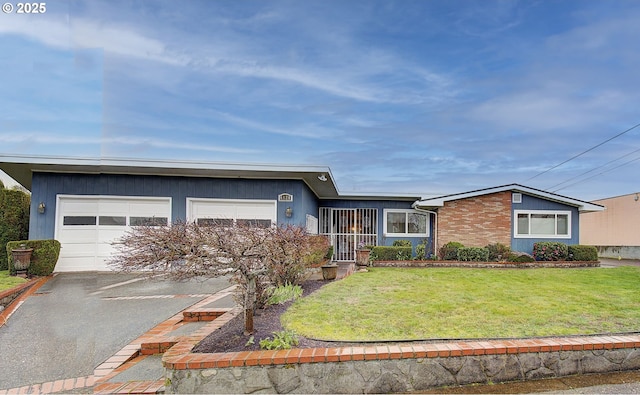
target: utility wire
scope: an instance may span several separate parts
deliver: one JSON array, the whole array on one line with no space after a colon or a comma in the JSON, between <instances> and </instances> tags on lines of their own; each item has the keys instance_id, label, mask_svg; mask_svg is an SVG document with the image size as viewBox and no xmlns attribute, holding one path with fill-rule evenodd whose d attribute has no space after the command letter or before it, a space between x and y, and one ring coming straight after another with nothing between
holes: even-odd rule
<instances>
[{"instance_id":1,"label":"utility wire","mask_svg":"<svg viewBox=\"0 0 640 395\"><path fill-rule=\"evenodd\" d=\"M525 181L529 181L542 175L548 172L581 156L584 154L589 152L597 148L614 139L619 137L632 130L640 126L640 122L634 126L596 145L568 159L540 173L539 173L528 179Z\"/></svg>"},{"instance_id":2,"label":"utility wire","mask_svg":"<svg viewBox=\"0 0 640 395\"><path fill-rule=\"evenodd\" d=\"M547 190L550 190L580 177L587 174L607 166L612 163L616 162L622 159L635 153L640 151L640 148L633 151L615 159L608 162L604 164L591 169L576 176L570 178L564 181L547 188Z\"/></svg>"},{"instance_id":3,"label":"utility wire","mask_svg":"<svg viewBox=\"0 0 640 395\"><path fill-rule=\"evenodd\" d=\"M589 177L582 180L577 181L571 184L566 185L563 187L553 191L554 193L558 191L587 180L606 173L626 165L636 161L640 160L640 156L636 158L621 164L617 166L599 173Z\"/></svg>"}]
</instances>

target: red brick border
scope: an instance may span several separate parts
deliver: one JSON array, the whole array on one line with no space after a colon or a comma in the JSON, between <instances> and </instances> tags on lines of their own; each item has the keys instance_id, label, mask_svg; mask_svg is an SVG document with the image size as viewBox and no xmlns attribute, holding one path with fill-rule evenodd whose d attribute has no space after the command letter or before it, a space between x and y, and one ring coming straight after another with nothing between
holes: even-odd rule
<instances>
[{"instance_id":1,"label":"red brick border","mask_svg":"<svg viewBox=\"0 0 640 395\"><path fill-rule=\"evenodd\" d=\"M591 336L503 340L473 341L461 341L434 343L412 343L369 346L275 350L248 351L219 353L192 353L191 349L212 331L217 329L241 312L234 308L200 330L198 334L178 343L165 352L162 360L165 368L175 370L221 368L266 365L281 365L301 363L319 363L370 360L387 360L411 358L431 358L464 356L546 352L630 348L640 348L640 335L634 334L610 336Z\"/></svg>"}]
</instances>

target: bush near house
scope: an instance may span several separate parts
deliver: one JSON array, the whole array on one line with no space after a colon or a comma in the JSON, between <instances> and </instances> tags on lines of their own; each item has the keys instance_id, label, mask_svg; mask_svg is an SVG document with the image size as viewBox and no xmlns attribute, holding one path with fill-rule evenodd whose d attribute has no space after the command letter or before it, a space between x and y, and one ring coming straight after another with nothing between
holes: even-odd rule
<instances>
[{"instance_id":1,"label":"bush near house","mask_svg":"<svg viewBox=\"0 0 640 395\"><path fill-rule=\"evenodd\" d=\"M416 255L415 259L418 260L425 260L426 258L426 243L421 243L416 246Z\"/></svg>"},{"instance_id":2,"label":"bush near house","mask_svg":"<svg viewBox=\"0 0 640 395\"><path fill-rule=\"evenodd\" d=\"M578 245L569 245L568 248L569 259L573 261L598 261L598 254L596 246Z\"/></svg>"},{"instance_id":3,"label":"bush near house","mask_svg":"<svg viewBox=\"0 0 640 395\"><path fill-rule=\"evenodd\" d=\"M370 261L382 261L405 260L410 260L412 256L412 247L398 246L373 246L370 255Z\"/></svg>"},{"instance_id":4,"label":"bush near house","mask_svg":"<svg viewBox=\"0 0 640 395\"><path fill-rule=\"evenodd\" d=\"M30 198L28 194L18 190L8 189L1 187L0 190L0 251L4 251L6 247L7 242L26 239L28 235ZM7 256L0 252L0 270L6 270L9 268Z\"/></svg>"},{"instance_id":5,"label":"bush near house","mask_svg":"<svg viewBox=\"0 0 640 395\"><path fill-rule=\"evenodd\" d=\"M485 247L488 251L488 261L497 262L502 262L507 261L511 252L510 248L501 243L493 243L495 244L490 244Z\"/></svg>"},{"instance_id":6,"label":"bush near house","mask_svg":"<svg viewBox=\"0 0 640 395\"><path fill-rule=\"evenodd\" d=\"M568 246L564 243L558 242L535 242L533 248L533 256L536 261L564 261L568 260L569 256Z\"/></svg>"},{"instance_id":7,"label":"bush near house","mask_svg":"<svg viewBox=\"0 0 640 395\"><path fill-rule=\"evenodd\" d=\"M443 246L438 251L440 259L445 260L457 260L457 253L459 248L463 248L465 246L461 243L452 241L447 243Z\"/></svg>"},{"instance_id":8,"label":"bush near house","mask_svg":"<svg viewBox=\"0 0 640 395\"><path fill-rule=\"evenodd\" d=\"M412 244L410 240L395 240L392 245L392 246L399 247L412 247Z\"/></svg>"},{"instance_id":9,"label":"bush near house","mask_svg":"<svg viewBox=\"0 0 640 395\"><path fill-rule=\"evenodd\" d=\"M482 247L462 247L457 250L457 260L460 261L488 262L489 258L489 252L486 248Z\"/></svg>"},{"instance_id":10,"label":"bush near house","mask_svg":"<svg viewBox=\"0 0 640 395\"><path fill-rule=\"evenodd\" d=\"M52 240L32 240L12 241L7 243L6 250L9 268L11 274L15 274L11 252L12 249L20 248L20 246L24 244L27 248L33 248L30 265L28 269L28 274L34 276L46 276L52 274L59 256L61 246L59 241L51 239Z\"/></svg>"}]
</instances>

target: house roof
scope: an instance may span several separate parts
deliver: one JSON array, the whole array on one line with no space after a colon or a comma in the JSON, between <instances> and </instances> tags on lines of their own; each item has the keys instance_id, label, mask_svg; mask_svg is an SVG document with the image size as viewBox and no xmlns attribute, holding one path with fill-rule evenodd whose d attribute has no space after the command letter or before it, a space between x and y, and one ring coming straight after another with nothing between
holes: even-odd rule
<instances>
[{"instance_id":1,"label":"house roof","mask_svg":"<svg viewBox=\"0 0 640 395\"><path fill-rule=\"evenodd\" d=\"M418 200L413 206L420 208L434 208L443 207L446 202L507 191L519 192L528 195L536 196L540 198L565 204L571 206L577 207L579 211L583 212L596 211L601 211L605 209L604 206L564 196L518 184L509 184L500 186L482 189L466 192Z\"/></svg>"},{"instance_id":2,"label":"house roof","mask_svg":"<svg viewBox=\"0 0 640 395\"><path fill-rule=\"evenodd\" d=\"M0 155L0 169L30 191L34 172L72 173L87 174L118 174L226 178L303 180L319 199L361 199L365 200L386 199L416 201L421 196L372 194L342 195L338 192L334 178L328 166L305 165L259 164L163 160L141 159L107 158L90 158L43 156L16 156Z\"/></svg>"}]
</instances>

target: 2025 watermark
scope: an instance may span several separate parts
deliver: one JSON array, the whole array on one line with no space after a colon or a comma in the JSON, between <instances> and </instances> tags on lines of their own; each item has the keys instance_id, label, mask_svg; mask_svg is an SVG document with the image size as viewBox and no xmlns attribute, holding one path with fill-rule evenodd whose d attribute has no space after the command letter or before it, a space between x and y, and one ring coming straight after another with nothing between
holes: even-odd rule
<instances>
[{"instance_id":1,"label":"2025 watermark","mask_svg":"<svg viewBox=\"0 0 640 395\"><path fill-rule=\"evenodd\" d=\"M19 3L11 3L7 2L2 5L2 11L7 14L13 13L20 14L42 14L46 13L47 9L45 2Z\"/></svg>"}]
</instances>

